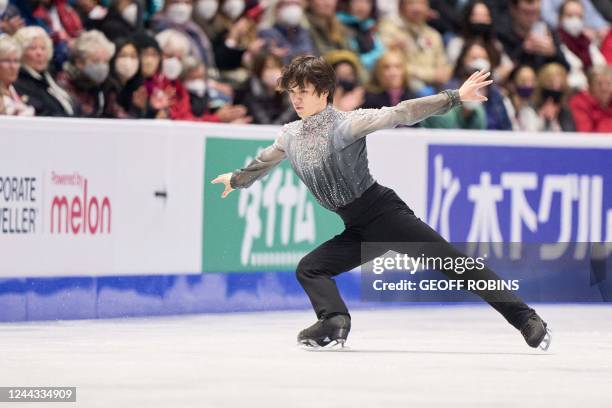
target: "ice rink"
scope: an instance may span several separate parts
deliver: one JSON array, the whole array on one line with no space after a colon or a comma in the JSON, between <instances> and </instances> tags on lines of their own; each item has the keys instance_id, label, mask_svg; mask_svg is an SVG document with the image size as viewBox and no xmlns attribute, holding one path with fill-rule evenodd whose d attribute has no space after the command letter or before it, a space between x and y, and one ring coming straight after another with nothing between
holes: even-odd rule
<instances>
[{"instance_id":1,"label":"ice rink","mask_svg":"<svg viewBox=\"0 0 612 408\"><path fill-rule=\"evenodd\" d=\"M553 341L549 352L536 351L526 345L519 333L492 309L485 305L444 307L420 305L388 310L354 310L352 330L345 351L306 351L295 346L297 331L315 322L312 311L200 315L130 319L44 322L0 324L0 386L77 386L77 403L0 403L0 406L145 407L386 407L612 407L612 307L597 305L541 305L535 307L553 330Z\"/></svg>"}]
</instances>

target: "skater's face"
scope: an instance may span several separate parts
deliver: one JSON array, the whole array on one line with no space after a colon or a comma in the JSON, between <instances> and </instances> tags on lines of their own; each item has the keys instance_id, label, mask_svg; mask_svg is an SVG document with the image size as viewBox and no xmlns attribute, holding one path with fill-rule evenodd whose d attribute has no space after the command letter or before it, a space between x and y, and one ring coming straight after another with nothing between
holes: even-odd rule
<instances>
[{"instance_id":1,"label":"skater's face","mask_svg":"<svg viewBox=\"0 0 612 408\"><path fill-rule=\"evenodd\" d=\"M320 112L325 109L327 102L327 92L320 95L317 94L313 85L309 83L305 83L303 88L298 87L296 86L287 90L294 108L299 117L303 119Z\"/></svg>"}]
</instances>

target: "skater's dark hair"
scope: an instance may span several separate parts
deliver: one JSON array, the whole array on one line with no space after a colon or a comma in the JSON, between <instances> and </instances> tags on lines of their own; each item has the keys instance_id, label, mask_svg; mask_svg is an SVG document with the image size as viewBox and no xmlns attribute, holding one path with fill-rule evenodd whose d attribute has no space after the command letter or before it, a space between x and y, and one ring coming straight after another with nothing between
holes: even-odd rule
<instances>
[{"instance_id":1,"label":"skater's dark hair","mask_svg":"<svg viewBox=\"0 0 612 408\"><path fill-rule=\"evenodd\" d=\"M295 58L287 65L283 68L281 77L279 81L279 89L282 91L287 91L293 87L304 88L308 82L313 85L318 96L328 92L327 103L332 103L335 90L335 73L333 67L322 58L310 55L303 55Z\"/></svg>"}]
</instances>

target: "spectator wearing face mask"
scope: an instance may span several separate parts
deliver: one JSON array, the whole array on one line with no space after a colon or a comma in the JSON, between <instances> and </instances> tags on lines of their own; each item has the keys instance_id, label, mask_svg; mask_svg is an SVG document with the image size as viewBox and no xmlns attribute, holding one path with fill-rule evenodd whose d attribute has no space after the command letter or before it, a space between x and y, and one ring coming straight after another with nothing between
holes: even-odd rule
<instances>
[{"instance_id":1,"label":"spectator wearing face mask","mask_svg":"<svg viewBox=\"0 0 612 408\"><path fill-rule=\"evenodd\" d=\"M594 41L599 42L607 32L612 21L610 17L612 14L612 5L609 0L579 0L583 8L583 23L585 33ZM558 24L560 16L559 12L562 5L567 0L542 0L542 17L550 26L554 27ZM596 2L599 7L596 7Z\"/></svg>"},{"instance_id":2,"label":"spectator wearing face mask","mask_svg":"<svg viewBox=\"0 0 612 408\"><path fill-rule=\"evenodd\" d=\"M574 0L568 0L563 3L559 10L559 19L558 34L561 41L561 50L570 66L570 70L568 78L569 86L573 89L582 91L586 89L588 85L585 73L594 66L599 66L606 65L606 60L598 48L584 32L584 7L580 1Z\"/></svg>"},{"instance_id":3,"label":"spectator wearing face mask","mask_svg":"<svg viewBox=\"0 0 612 408\"><path fill-rule=\"evenodd\" d=\"M208 93L208 86L205 67L202 63L193 57L188 56L184 59L183 70L181 76L182 81L189 94L191 112L194 117L203 121L212 122L220 122L219 117L213 113L210 108L210 99Z\"/></svg>"},{"instance_id":4,"label":"spectator wearing face mask","mask_svg":"<svg viewBox=\"0 0 612 408\"><path fill-rule=\"evenodd\" d=\"M350 49L358 55L364 68L369 71L373 68L376 61L384 52L385 48L377 32L377 9L375 0L343 0L340 4L340 11L336 14L339 21L346 27L348 34L348 41Z\"/></svg>"},{"instance_id":5,"label":"spectator wearing face mask","mask_svg":"<svg viewBox=\"0 0 612 408\"><path fill-rule=\"evenodd\" d=\"M152 27L154 31L159 32L164 30L171 29L181 32L189 41L191 49L191 54L204 62L209 69L209 74L214 77L218 77L217 65L215 58L211 41L204 31L192 20L194 0L165 0L163 9L153 18Z\"/></svg>"},{"instance_id":6,"label":"spectator wearing face mask","mask_svg":"<svg viewBox=\"0 0 612 408\"><path fill-rule=\"evenodd\" d=\"M404 54L396 50L388 50L376 62L372 76L369 83L362 108L372 108L376 109L388 106L394 106L402 101L414 98L415 96L410 89L409 84L409 76L405 59Z\"/></svg>"},{"instance_id":7,"label":"spectator wearing face mask","mask_svg":"<svg viewBox=\"0 0 612 408\"><path fill-rule=\"evenodd\" d=\"M248 68L251 64L253 59L262 49L265 44L265 40L257 38L257 25L263 9L257 2L252 3L248 9L245 0L221 0L220 9L212 23L212 28L215 33L213 40L214 51L220 73L220 79L236 87L245 81L249 75Z\"/></svg>"},{"instance_id":8,"label":"spectator wearing face mask","mask_svg":"<svg viewBox=\"0 0 612 408\"><path fill-rule=\"evenodd\" d=\"M504 100L509 118L512 124L512 129L516 131L538 131L542 125L539 116L534 107L534 93L537 82L535 70L527 65L519 65L509 75L507 86L508 96Z\"/></svg>"},{"instance_id":9,"label":"spectator wearing face mask","mask_svg":"<svg viewBox=\"0 0 612 408\"><path fill-rule=\"evenodd\" d=\"M110 63L110 77L108 86L105 93L106 98L114 109L110 113L113 118L138 118L141 116L139 112L133 110L132 102L134 91L143 83L138 74L140 67L138 51L136 42L132 39L119 39L116 44L116 52Z\"/></svg>"},{"instance_id":10,"label":"spectator wearing face mask","mask_svg":"<svg viewBox=\"0 0 612 408\"><path fill-rule=\"evenodd\" d=\"M125 38L144 30L143 14L142 3L136 0L117 0L111 3L107 9L100 10L101 6L92 0L80 1L87 4L84 9L87 13L87 17L83 19L86 29L96 29L102 31L111 41L115 41L120 38Z\"/></svg>"},{"instance_id":11,"label":"spectator wearing face mask","mask_svg":"<svg viewBox=\"0 0 612 408\"><path fill-rule=\"evenodd\" d=\"M380 25L380 31L383 42L387 48L401 51L405 54L409 73L412 83L412 89L416 92L428 86L437 88L449 81L452 71L451 66L449 65L441 35L426 23L430 9L428 0L399 0L399 16L383 20Z\"/></svg>"},{"instance_id":12,"label":"spectator wearing face mask","mask_svg":"<svg viewBox=\"0 0 612 408\"><path fill-rule=\"evenodd\" d=\"M252 123L252 118L248 116L246 107L239 105L225 104L219 108L215 106L214 95L215 89L210 86L210 82L207 76L206 69L202 62L193 57L186 57L183 62L184 66L182 76L182 81L189 93L191 112L195 119L210 122L239 123Z\"/></svg>"},{"instance_id":13,"label":"spectator wearing face mask","mask_svg":"<svg viewBox=\"0 0 612 408\"><path fill-rule=\"evenodd\" d=\"M17 41L7 34L0 34L0 115L23 116L33 116L35 112L34 108L26 104L13 85L18 76L22 51L21 47Z\"/></svg>"},{"instance_id":14,"label":"spectator wearing face mask","mask_svg":"<svg viewBox=\"0 0 612 408\"><path fill-rule=\"evenodd\" d=\"M138 51L139 69L134 77L133 81L128 81L124 89L127 99L119 98L119 103L129 115L135 118L145 118L168 117L167 112L161 110L168 108L167 101L159 92L153 94L152 91L155 77L161 75L161 69L162 53L157 40L153 37L145 33L138 33L133 39Z\"/></svg>"},{"instance_id":15,"label":"spectator wearing face mask","mask_svg":"<svg viewBox=\"0 0 612 408\"><path fill-rule=\"evenodd\" d=\"M71 50L70 60L64 64L64 69L58 76L58 84L70 94L76 102L79 112L78 116L87 117L112 117L113 108L105 98L105 90L110 69L109 62L115 51L115 45L108 40L100 31L92 30L82 33L75 41Z\"/></svg>"},{"instance_id":16,"label":"spectator wearing face mask","mask_svg":"<svg viewBox=\"0 0 612 408\"><path fill-rule=\"evenodd\" d=\"M236 94L236 103L244 105L247 108L248 114L253 119L253 123L260 124L272 124L281 125L299 119L289 99L287 93L282 93L277 90L283 64L282 60L277 56L273 54L260 54L254 60L251 77Z\"/></svg>"},{"instance_id":17,"label":"spectator wearing face mask","mask_svg":"<svg viewBox=\"0 0 612 408\"><path fill-rule=\"evenodd\" d=\"M307 7L306 14L313 43L318 55L323 55L330 51L337 50L344 50L349 49L347 39L347 32L344 26L336 16L337 0L307 0Z\"/></svg>"},{"instance_id":18,"label":"spectator wearing face mask","mask_svg":"<svg viewBox=\"0 0 612 408\"><path fill-rule=\"evenodd\" d=\"M95 29L100 30L100 23L107 15L109 11L108 8L101 4L101 0L77 0L73 3L77 13L78 13L84 29L87 30L91 30Z\"/></svg>"},{"instance_id":19,"label":"spectator wearing face mask","mask_svg":"<svg viewBox=\"0 0 612 408\"><path fill-rule=\"evenodd\" d=\"M555 30L551 29L541 18L541 0L510 0L510 19L500 19L499 37L506 52L515 64L528 65L537 70L544 64L556 62L569 69L569 65L560 49L560 42Z\"/></svg>"},{"instance_id":20,"label":"spectator wearing face mask","mask_svg":"<svg viewBox=\"0 0 612 408\"><path fill-rule=\"evenodd\" d=\"M594 132L605 133L608 135L612 134L612 66L603 66L593 67L589 73L589 90L578 93L571 98L570 105L576 127L579 132Z\"/></svg>"},{"instance_id":21,"label":"spectator wearing face mask","mask_svg":"<svg viewBox=\"0 0 612 408\"><path fill-rule=\"evenodd\" d=\"M490 71L492 67L490 62L492 58L486 45L479 37L467 41L461 51L453 73L453 79L443 87L450 89L462 83L474 73L478 71ZM504 101L504 97L497 85L494 83L480 92L487 96L487 101L472 105L473 106L481 105L484 108L486 121L486 128L490 130L512 130L512 125L506 109ZM466 107L470 109L470 103Z\"/></svg>"},{"instance_id":22,"label":"spectator wearing face mask","mask_svg":"<svg viewBox=\"0 0 612 408\"><path fill-rule=\"evenodd\" d=\"M365 101L365 89L362 84L365 77L363 68L357 55L351 51L345 50L329 51L324 57L327 62L333 67L336 78L336 89L334 95L333 106L342 111L351 111L362 106Z\"/></svg>"},{"instance_id":23,"label":"spectator wearing face mask","mask_svg":"<svg viewBox=\"0 0 612 408\"><path fill-rule=\"evenodd\" d=\"M161 50L161 54L156 65L153 60L146 68L147 72L144 76L144 82L151 105L156 111L155 117L163 119L184 120L194 120L191 110L189 95L181 81L182 65L182 60L190 55L190 43L183 33L169 28L157 34L155 38ZM141 62L145 70L145 63L141 58Z\"/></svg>"},{"instance_id":24,"label":"spectator wearing face mask","mask_svg":"<svg viewBox=\"0 0 612 408\"><path fill-rule=\"evenodd\" d=\"M574 121L571 112L567 107L568 106L569 88L567 82L567 70L562 65L555 63L551 63L543 66L538 72L537 77L538 85L535 90L534 95L534 103L541 120L540 131L557 131L572 132L576 130Z\"/></svg>"},{"instance_id":25,"label":"spectator wearing face mask","mask_svg":"<svg viewBox=\"0 0 612 408\"><path fill-rule=\"evenodd\" d=\"M283 62L287 64L294 58L300 55L313 54L317 52L314 47L309 31L302 25L304 21L303 4L303 0L279 0L275 8L275 18L272 27L262 29L258 33L258 37L265 40L265 48L270 49L275 48L280 50L277 54L283 58Z\"/></svg>"},{"instance_id":26,"label":"spectator wearing face mask","mask_svg":"<svg viewBox=\"0 0 612 408\"><path fill-rule=\"evenodd\" d=\"M28 26L18 30L14 37L20 45L23 51L19 76L14 85L18 93L23 97L25 102L35 108L36 116L75 116L76 107L70 95L60 86L54 80L48 69L53 53L53 42L43 28L36 26Z\"/></svg>"},{"instance_id":27,"label":"spectator wearing face mask","mask_svg":"<svg viewBox=\"0 0 612 408\"><path fill-rule=\"evenodd\" d=\"M462 30L458 36L454 36L449 42L446 48L448 57L451 64L455 65L461 51L466 41L475 40L481 40L490 57L493 77L496 81L504 81L514 66L510 58L505 52L502 44L499 40L493 23L496 17L485 1L481 0L472 0L463 8L462 25Z\"/></svg>"},{"instance_id":28,"label":"spectator wearing face mask","mask_svg":"<svg viewBox=\"0 0 612 408\"><path fill-rule=\"evenodd\" d=\"M192 15L193 21L197 23L210 40L215 37L216 33L213 28L213 22L219 10L219 0L195 0L194 7Z\"/></svg>"}]
</instances>

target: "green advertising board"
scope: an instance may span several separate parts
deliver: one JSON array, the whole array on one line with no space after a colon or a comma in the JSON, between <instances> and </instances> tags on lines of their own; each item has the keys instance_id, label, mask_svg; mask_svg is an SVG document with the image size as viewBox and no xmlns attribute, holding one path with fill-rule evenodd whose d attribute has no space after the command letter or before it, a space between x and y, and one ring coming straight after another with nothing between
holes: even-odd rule
<instances>
[{"instance_id":1,"label":"green advertising board","mask_svg":"<svg viewBox=\"0 0 612 408\"><path fill-rule=\"evenodd\" d=\"M220 184L211 184L211 180L217 176L245 166L254 158L258 151L272 144L273 140L249 140L214 137L207 137L205 142L202 271L208 272L293 271L301 258L317 246L342 231L343 225L340 217L319 205L286 160L248 188L234 190L225 198L220 198L224 187Z\"/></svg>"}]
</instances>

